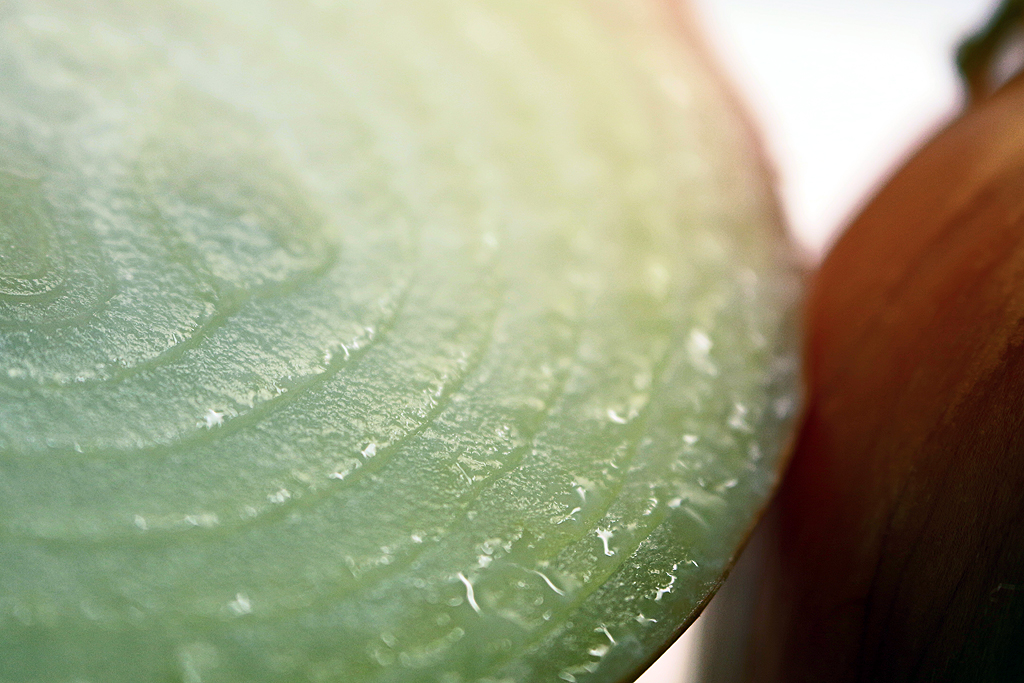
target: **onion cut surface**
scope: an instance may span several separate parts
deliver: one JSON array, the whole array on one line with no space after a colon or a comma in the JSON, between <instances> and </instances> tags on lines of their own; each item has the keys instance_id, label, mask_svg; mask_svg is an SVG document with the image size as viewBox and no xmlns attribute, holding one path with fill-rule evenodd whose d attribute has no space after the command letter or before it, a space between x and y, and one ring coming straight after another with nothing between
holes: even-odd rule
<instances>
[{"instance_id":1,"label":"onion cut surface","mask_svg":"<svg viewBox=\"0 0 1024 683\"><path fill-rule=\"evenodd\" d=\"M751 137L700 54L663 5L624 0L359 2L242 0L12 0L0 11L0 682L520 681L607 681L630 675L659 652L713 590L773 486L799 396L794 308L801 284Z\"/></svg>"}]
</instances>

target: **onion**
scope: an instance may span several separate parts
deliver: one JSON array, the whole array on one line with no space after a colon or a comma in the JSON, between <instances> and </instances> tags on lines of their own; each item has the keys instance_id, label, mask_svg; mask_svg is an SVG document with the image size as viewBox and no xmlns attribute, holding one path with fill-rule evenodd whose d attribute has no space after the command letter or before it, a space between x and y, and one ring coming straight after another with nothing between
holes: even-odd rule
<instances>
[{"instance_id":1,"label":"onion","mask_svg":"<svg viewBox=\"0 0 1024 683\"><path fill-rule=\"evenodd\" d=\"M748 583L755 599L721 615L711 638L727 638L749 630L746 654L722 665L748 681L1005 681L1024 680L1024 432L1024 80L1018 79L969 110L930 142L886 185L840 239L815 276L808 308L807 369L811 401L792 465L761 541L766 549L760 576Z\"/></svg>"}]
</instances>

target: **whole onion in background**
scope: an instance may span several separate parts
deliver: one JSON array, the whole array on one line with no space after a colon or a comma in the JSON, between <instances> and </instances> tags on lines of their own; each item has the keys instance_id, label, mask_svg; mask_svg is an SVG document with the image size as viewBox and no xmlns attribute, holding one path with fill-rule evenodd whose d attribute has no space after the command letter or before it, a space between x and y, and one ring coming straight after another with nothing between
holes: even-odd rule
<instances>
[{"instance_id":1,"label":"whole onion in background","mask_svg":"<svg viewBox=\"0 0 1024 683\"><path fill-rule=\"evenodd\" d=\"M806 356L811 405L790 471L771 515L754 544L759 553L738 571L738 584L723 598L708 635L704 681L734 680L781 681L1024 681L1024 524L1024 163L1024 80L1018 78L988 97L995 84L978 81L981 73L998 74L1000 50L983 48L973 90L981 99L916 155L873 200L833 248L814 278L809 304Z\"/></svg>"}]
</instances>

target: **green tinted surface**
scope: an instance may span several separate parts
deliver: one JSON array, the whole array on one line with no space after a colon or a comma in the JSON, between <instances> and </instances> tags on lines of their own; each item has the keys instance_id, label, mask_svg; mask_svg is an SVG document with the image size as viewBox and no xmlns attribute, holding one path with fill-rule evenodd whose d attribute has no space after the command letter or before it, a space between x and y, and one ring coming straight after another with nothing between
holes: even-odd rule
<instances>
[{"instance_id":1,"label":"green tinted surface","mask_svg":"<svg viewBox=\"0 0 1024 683\"><path fill-rule=\"evenodd\" d=\"M657 651L713 587L775 480L781 445L798 402L792 309L799 287L758 163L712 78L654 2L549 0L366 2L362 0L11 0L0 4L0 676L3 683L608 681L633 670Z\"/></svg>"}]
</instances>

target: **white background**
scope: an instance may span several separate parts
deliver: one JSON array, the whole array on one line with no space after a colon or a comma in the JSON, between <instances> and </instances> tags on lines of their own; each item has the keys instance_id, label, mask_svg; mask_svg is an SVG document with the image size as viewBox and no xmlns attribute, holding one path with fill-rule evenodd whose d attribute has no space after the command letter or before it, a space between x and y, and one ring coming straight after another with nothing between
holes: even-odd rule
<instances>
[{"instance_id":1,"label":"white background","mask_svg":"<svg viewBox=\"0 0 1024 683\"><path fill-rule=\"evenodd\" d=\"M951 54L962 37L981 24L995 10L996 0L693 0L718 56L752 110L764 134L781 178L781 194L792 226L799 239L820 251L830 233L846 220L865 195L902 157L960 105L960 90Z\"/></svg>"},{"instance_id":2,"label":"white background","mask_svg":"<svg viewBox=\"0 0 1024 683\"><path fill-rule=\"evenodd\" d=\"M780 194L794 236L817 257L875 187L921 142L959 110L962 94L951 57L957 43L993 13L997 0L693 0L719 59L751 109L778 172ZM696 683L689 667L699 622L640 679L640 683Z\"/></svg>"}]
</instances>

